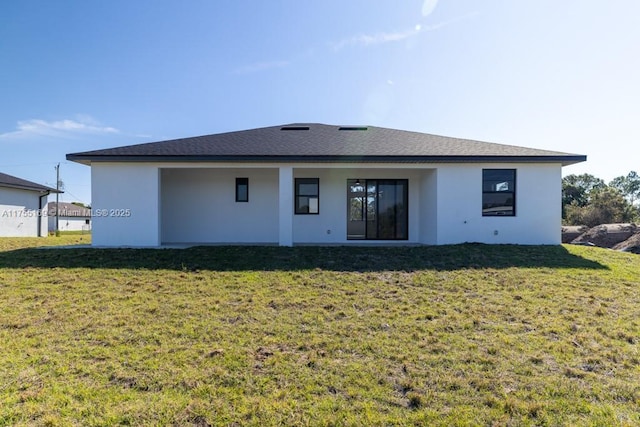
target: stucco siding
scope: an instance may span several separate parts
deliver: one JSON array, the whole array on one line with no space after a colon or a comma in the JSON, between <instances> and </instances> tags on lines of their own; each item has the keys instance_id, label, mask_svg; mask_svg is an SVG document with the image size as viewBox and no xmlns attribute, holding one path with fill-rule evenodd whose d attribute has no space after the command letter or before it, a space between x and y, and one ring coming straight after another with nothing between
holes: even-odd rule
<instances>
[{"instance_id":1,"label":"stucco siding","mask_svg":"<svg viewBox=\"0 0 640 427\"><path fill-rule=\"evenodd\" d=\"M163 243L278 243L278 169L226 169L198 168L196 169L161 169L161 199L162 225L161 230ZM235 202L235 178L248 178L249 186L249 202Z\"/></svg>"},{"instance_id":2,"label":"stucco siding","mask_svg":"<svg viewBox=\"0 0 640 427\"><path fill-rule=\"evenodd\" d=\"M92 166L92 209L93 213L92 234L92 245L97 246L114 246L153 247L160 245L159 232L160 217L159 206L159 178L158 167L152 164L126 164L96 163Z\"/></svg>"},{"instance_id":3,"label":"stucco siding","mask_svg":"<svg viewBox=\"0 0 640 427\"><path fill-rule=\"evenodd\" d=\"M39 209L40 195L38 192L9 188L0 188L0 237L38 237L38 222L47 220L41 216L42 212ZM46 225L42 230L46 233ZM42 204L47 204L45 199Z\"/></svg>"},{"instance_id":4,"label":"stucco siding","mask_svg":"<svg viewBox=\"0 0 640 427\"><path fill-rule=\"evenodd\" d=\"M65 216L60 216L58 222L58 226L60 231L84 231L88 232L91 231L91 222L90 218ZM51 232L55 231L55 215L48 216L48 230ZM90 222L87 225L87 219Z\"/></svg>"},{"instance_id":5,"label":"stucco siding","mask_svg":"<svg viewBox=\"0 0 640 427\"><path fill-rule=\"evenodd\" d=\"M318 169L294 168L294 178L319 178L320 203L318 215L294 215L294 243L343 244L364 244L372 241L360 240L347 240L347 179L408 179L408 198L409 210L408 214L409 228L409 239L401 242L419 243L420 238L420 199L421 171L406 169L389 170L385 169L366 168L352 169L348 168L332 169Z\"/></svg>"},{"instance_id":6,"label":"stucco siding","mask_svg":"<svg viewBox=\"0 0 640 427\"><path fill-rule=\"evenodd\" d=\"M379 241L385 243L453 244L467 242L530 244L559 244L561 219L561 164L401 164L387 165L365 164L293 164L283 168L278 164L255 165L251 164L121 164L93 163L92 168L92 182L94 217L92 222L94 246L156 246L162 243L231 243L330 244L364 244L372 241L347 240L347 179L408 179L408 213L409 239L401 241ZM482 217L482 172L483 168L517 169L516 217ZM293 210L294 178L319 178L319 215L296 215ZM235 202L235 178L249 178L249 202ZM129 209L130 216L100 216L98 210L109 212L114 209Z\"/></svg>"},{"instance_id":7,"label":"stucco siding","mask_svg":"<svg viewBox=\"0 0 640 427\"><path fill-rule=\"evenodd\" d=\"M438 237L437 211L438 201L437 185L438 173L437 169L427 169L421 173L420 188L420 207L419 211L420 229L420 243L427 244L436 244Z\"/></svg>"},{"instance_id":8,"label":"stucco siding","mask_svg":"<svg viewBox=\"0 0 640 427\"><path fill-rule=\"evenodd\" d=\"M439 169L437 182L438 192L438 244L452 244L468 242L531 244L559 244L561 240L561 168L559 164L486 164L484 165L452 165ZM501 216L489 217L482 217L482 172L485 168L508 169L516 169L516 215L512 217Z\"/></svg>"}]
</instances>

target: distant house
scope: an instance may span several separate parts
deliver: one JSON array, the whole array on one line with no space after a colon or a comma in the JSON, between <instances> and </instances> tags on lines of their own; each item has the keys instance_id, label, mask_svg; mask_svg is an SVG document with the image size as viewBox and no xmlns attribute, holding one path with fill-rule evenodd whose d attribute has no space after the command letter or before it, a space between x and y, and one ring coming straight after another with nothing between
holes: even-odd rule
<instances>
[{"instance_id":1,"label":"distant house","mask_svg":"<svg viewBox=\"0 0 640 427\"><path fill-rule=\"evenodd\" d=\"M299 244L448 244L471 242L525 244L561 244L561 168L585 160L587 156L369 126L344 126L298 123L92 151L67 155L67 159L91 166L93 219L92 240L94 246L157 246L176 243L219 244L277 244L284 246Z\"/></svg>"},{"instance_id":2,"label":"distant house","mask_svg":"<svg viewBox=\"0 0 640 427\"><path fill-rule=\"evenodd\" d=\"M56 190L42 185L6 174L0 173L0 237L34 237L47 235L46 214L44 210L47 204L47 196L52 193L56 193Z\"/></svg>"},{"instance_id":3,"label":"distant house","mask_svg":"<svg viewBox=\"0 0 640 427\"><path fill-rule=\"evenodd\" d=\"M56 216L58 216L58 230L63 231L91 231L91 210L92 209L70 203L62 202L50 202L48 205L48 229L51 233L56 230Z\"/></svg>"}]
</instances>

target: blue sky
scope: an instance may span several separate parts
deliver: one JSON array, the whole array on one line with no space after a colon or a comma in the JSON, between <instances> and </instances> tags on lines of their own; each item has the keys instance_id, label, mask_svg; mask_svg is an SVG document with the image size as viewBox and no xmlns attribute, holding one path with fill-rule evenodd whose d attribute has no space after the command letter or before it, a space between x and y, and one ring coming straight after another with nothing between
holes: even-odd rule
<instances>
[{"instance_id":1,"label":"blue sky","mask_svg":"<svg viewBox=\"0 0 640 427\"><path fill-rule=\"evenodd\" d=\"M314 1L158 1L2 1L0 5L0 171L41 183L55 185L55 166L59 161L66 190L62 200L90 202L90 168L64 160L67 153L153 141L296 122L374 125L589 155L589 162L565 168L564 174L588 172L607 180L640 168L640 3L636 0L518 0Z\"/></svg>"}]
</instances>

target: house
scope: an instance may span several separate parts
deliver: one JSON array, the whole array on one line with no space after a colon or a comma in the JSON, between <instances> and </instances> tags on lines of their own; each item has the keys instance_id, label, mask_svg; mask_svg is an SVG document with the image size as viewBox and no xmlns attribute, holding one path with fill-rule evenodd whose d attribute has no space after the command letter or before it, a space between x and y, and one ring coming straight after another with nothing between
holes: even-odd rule
<instances>
[{"instance_id":1,"label":"house","mask_svg":"<svg viewBox=\"0 0 640 427\"><path fill-rule=\"evenodd\" d=\"M587 160L586 156L455 138L370 126L337 126L321 124L291 124L70 154L66 159L91 166L93 218L93 244L97 246L129 246L152 247L170 244L323 244L407 243L436 245L469 242L529 244L559 244L561 240L561 167Z\"/></svg>"},{"instance_id":2,"label":"house","mask_svg":"<svg viewBox=\"0 0 640 427\"><path fill-rule=\"evenodd\" d=\"M58 216L58 230L63 231L82 231L89 232L91 229L91 209L71 203L61 202L50 202L48 205L48 229L50 233L56 230L56 216Z\"/></svg>"},{"instance_id":3,"label":"house","mask_svg":"<svg viewBox=\"0 0 640 427\"><path fill-rule=\"evenodd\" d=\"M7 174L0 173L0 237L35 237L47 235L46 218L44 211L47 201L47 196L52 193L56 193L55 189L51 188Z\"/></svg>"}]
</instances>

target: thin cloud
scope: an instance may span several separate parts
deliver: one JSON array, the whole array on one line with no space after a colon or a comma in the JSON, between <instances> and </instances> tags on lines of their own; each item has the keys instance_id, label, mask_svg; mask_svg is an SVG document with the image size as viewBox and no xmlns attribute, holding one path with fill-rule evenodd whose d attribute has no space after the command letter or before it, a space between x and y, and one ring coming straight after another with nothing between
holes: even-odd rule
<instances>
[{"instance_id":1,"label":"thin cloud","mask_svg":"<svg viewBox=\"0 0 640 427\"><path fill-rule=\"evenodd\" d=\"M0 134L0 139L21 139L37 137L66 137L79 134L120 134L119 130L113 127L103 126L89 116L79 116L77 120L67 119L56 121L48 121L40 119L31 119L17 122L16 130Z\"/></svg>"},{"instance_id":2,"label":"thin cloud","mask_svg":"<svg viewBox=\"0 0 640 427\"><path fill-rule=\"evenodd\" d=\"M474 12L432 25L425 26L420 24L414 26L413 28L395 32L385 32L373 34L367 34L359 35L344 39L332 45L333 50L337 51L347 47L358 47L356 46L366 47L405 40L419 35L424 32L435 31L452 24L470 18L478 13Z\"/></svg>"},{"instance_id":3,"label":"thin cloud","mask_svg":"<svg viewBox=\"0 0 640 427\"><path fill-rule=\"evenodd\" d=\"M333 49L337 51L346 47L357 46L368 46L404 40L417 35L421 31L421 27L418 25L411 29L402 31L387 33L386 32L369 35L359 35L344 39L338 42L333 44Z\"/></svg>"},{"instance_id":4,"label":"thin cloud","mask_svg":"<svg viewBox=\"0 0 640 427\"><path fill-rule=\"evenodd\" d=\"M425 18L426 17L432 14L438 3L438 0L425 0L422 7L422 14Z\"/></svg>"},{"instance_id":5,"label":"thin cloud","mask_svg":"<svg viewBox=\"0 0 640 427\"><path fill-rule=\"evenodd\" d=\"M275 68L281 68L286 67L290 65L290 61L286 60L282 60L278 61L271 61L259 62L240 67L235 70L235 74L248 74L262 71Z\"/></svg>"}]
</instances>

